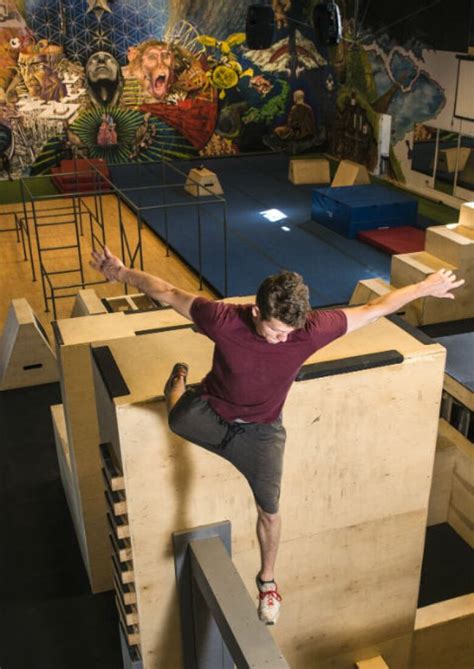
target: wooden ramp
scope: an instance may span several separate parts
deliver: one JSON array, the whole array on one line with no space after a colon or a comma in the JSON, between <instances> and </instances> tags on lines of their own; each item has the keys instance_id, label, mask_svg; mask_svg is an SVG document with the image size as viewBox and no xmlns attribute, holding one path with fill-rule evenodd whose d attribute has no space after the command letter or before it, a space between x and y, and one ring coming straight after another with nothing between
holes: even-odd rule
<instances>
[{"instance_id":1,"label":"wooden ramp","mask_svg":"<svg viewBox=\"0 0 474 669\"><path fill-rule=\"evenodd\" d=\"M346 336L311 357L304 366L302 377L290 390L284 417L288 433L281 504L284 521L277 576L284 598L282 615L274 633L278 644L293 669L353 669L355 662L374 656L374 647L391 669L407 669L412 644L446 351L438 344L424 344L392 322L384 319L363 330ZM228 519L232 522L233 558L250 594L256 595L254 581L259 559L255 535L255 505L247 483L228 462L170 433L161 392L175 360L190 360L189 384L200 381L211 365L212 342L188 328L93 344L100 435L116 478L122 479L126 516L109 502L109 515L116 514L111 531L127 538L130 559L121 565L116 554L118 598L125 586L134 593L136 622L128 632L142 656L144 669L181 666L180 638L170 534L175 531Z\"/></svg>"},{"instance_id":2,"label":"wooden ramp","mask_svg":"<svg viewBox=\"0 0 474 669\"><path fill-rule=\"evenodd\" d=\"M331 184L332 187L363 185L370 184L370 178L366 167L358 163L348 160L342 160L340 162Z\"/></svg>"},{"instance_id":3,"label":"wooden ramp","mask_svg":"<svg viewBox=\"0 0 474 669\"><path fill-rule=\"evenodd\" d=\"M45 384L58 381L58 372L55 355L49 343L48 338L40 322L25 298L12 300L0 342L0 390L5 390Z\"/></svg>"}]
</instances>

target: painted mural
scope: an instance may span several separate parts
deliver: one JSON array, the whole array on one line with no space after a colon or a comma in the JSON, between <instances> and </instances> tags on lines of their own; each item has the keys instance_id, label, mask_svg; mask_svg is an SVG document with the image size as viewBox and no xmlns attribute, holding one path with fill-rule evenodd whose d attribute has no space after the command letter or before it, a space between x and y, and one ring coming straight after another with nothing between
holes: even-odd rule
<instances>
[{"instance_id":1,"label":"painted mural","mask_svg":"<svg viewBox=\"0 0 474 669\"><path fill-rule=\"evenodd\" d=\"M259 150L282 150L291 153L321 146L326 140L326 120L335 101L334 72L324 52L316 47L308 29L288 30L287 14L292 10L290 0L274 0L278 28L271 48L255 52L246 47L244 28L247 3L189 2L182 0L129 0L124 4L105 0L26 0L24 16L12 0L6 3L7 19L0 22L0 147L4 177L45 172L63 157L69 157L77 148L92 158L104 158L111 164L125 162L230 155ZM296 15L305 18L299 8Z\"/></svg>"},{"instance_id":2,"label":"painted mural","mask_svg":"<svg viewBox=\"0 0 474 669\"><path fill-rule=\"evenodd\" d=\"M372 171L377 167L378 114L389 114L392 120L391 137L392 147L403 141L408 133L412 133L414 125L437 117L446 105L446 95L443 86L430 75L423 56L431 47L426 33L407 32L402 45L399 41L403 33L392 34L392 30L399 31L400 24L412 14L409 10L398 12L396 21L384 28L366 11L363 16L354 17L354 4L344 2L344 39L338 46L332 57L338 80L337 107L330 133L329 149L337 157L350 159L363 163ZM392 148L388 168L388 175L404 182L405 176ZM427 14L426 22L431 18Z\"/></svg>"},{"instance_id":3,"label":"painted mural","mask_svg":"<svg viewBox=\"0 0 474 669\"><path fill-rule=\"evenodd\" d=\"M252 52L245 42L245 17L250 1L202 0L25 0L20 9L13 0L0 3L0 158L0 177L42 173L78 149L93 158L104 158L111 164L209 156L235 155L253 151L283 151L289 154L325 150L340 158L351 158L374 169L377 161L378 115L383 112L392 115L392 144L402 143L415 124L434 120L447 103L444 87L430 75L424 59L426 44L412 36L402 45L386 30L370 27L370 14L357 21L352 0L340 0L344 38L336 47L316 45L311 15L318 0L273 0L277 24L271 48ZM390 160L390 174L403 179L402 171L393 151Z\"/></svg>"}]
</instances>

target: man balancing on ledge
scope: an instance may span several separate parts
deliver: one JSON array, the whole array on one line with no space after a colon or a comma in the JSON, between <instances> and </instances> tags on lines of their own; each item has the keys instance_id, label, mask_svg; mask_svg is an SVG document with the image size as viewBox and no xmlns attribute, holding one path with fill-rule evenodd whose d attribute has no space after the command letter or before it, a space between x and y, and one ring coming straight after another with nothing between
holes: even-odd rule
<instances>
[{"instance_id":1,"label":"man balancing on ledge","mask_svg":"<svg viewBox=\"0 0 474 669\"><path fill-rule=\"evenodd\" d=\"M167 303L177 312L195 323L198 329L215 343L212 368L198 387L186 389L187 363L176 363L165 386L165 393L171 430L186 439L228 460L245 476L252 490L257 505L257 534L262 562L256 580L259 593L259 617L265 624L274 624L278 618L281 598L274 580L274 570L281 530L281 519L278 511L286 431L282 424L282 408L291 385L304 361L312 354L335 339L400 309L414 299L429 296L454 299L452 290L464 284L451 271L440 270L419 283L395 290L362 306L329 310L310 310L309 292L300 275L288 271L266 278L258 289L255 304L236 305L213 301L184 291L159 278L138 270L129 269L105 247L103 253L93 251L91 265L109 280L130 284L154 299Z\"/></svg>"}]
</instances>

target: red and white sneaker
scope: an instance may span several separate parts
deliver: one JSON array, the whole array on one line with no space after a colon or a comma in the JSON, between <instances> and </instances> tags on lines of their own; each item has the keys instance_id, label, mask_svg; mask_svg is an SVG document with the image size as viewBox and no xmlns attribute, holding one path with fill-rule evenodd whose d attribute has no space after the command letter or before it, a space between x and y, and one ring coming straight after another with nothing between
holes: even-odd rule
<instances>
[{"instance_id":1,"label":"red and white sneaker","mask_svg":"<svg viewBox=\"0 0 474 669\"><path fill-rule=\"evenodd\" d=\"M278 591L277 584L273 581L261 581L257 575L256 582L259 593L258 597L259 599L258 614L261 621L267 625L272 625L277 622L280 612L280 603L282 599Z\"/></svg>"}]
</instances>

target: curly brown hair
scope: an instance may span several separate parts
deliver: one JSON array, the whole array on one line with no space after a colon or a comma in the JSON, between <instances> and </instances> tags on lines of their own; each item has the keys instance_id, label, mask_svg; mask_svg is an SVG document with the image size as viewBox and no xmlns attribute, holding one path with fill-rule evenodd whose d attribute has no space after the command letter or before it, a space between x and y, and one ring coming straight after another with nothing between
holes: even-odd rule
<instances>
[{"instance_id":1,"label":"curly brown hair","mask_svg":"<svg viewBox=\"0 0 474 669\"><path fill-rule=\"evenodd\" d=\"M307 315L311 308L309 301L309 288L304 284L302 276L297 273L289 271L283 271L278 274L267 277L258 288L256 299L256 303L259 309L262 320L276 319L295 328L300 328L304 326Z\"/></svg>"}]
</instances>

